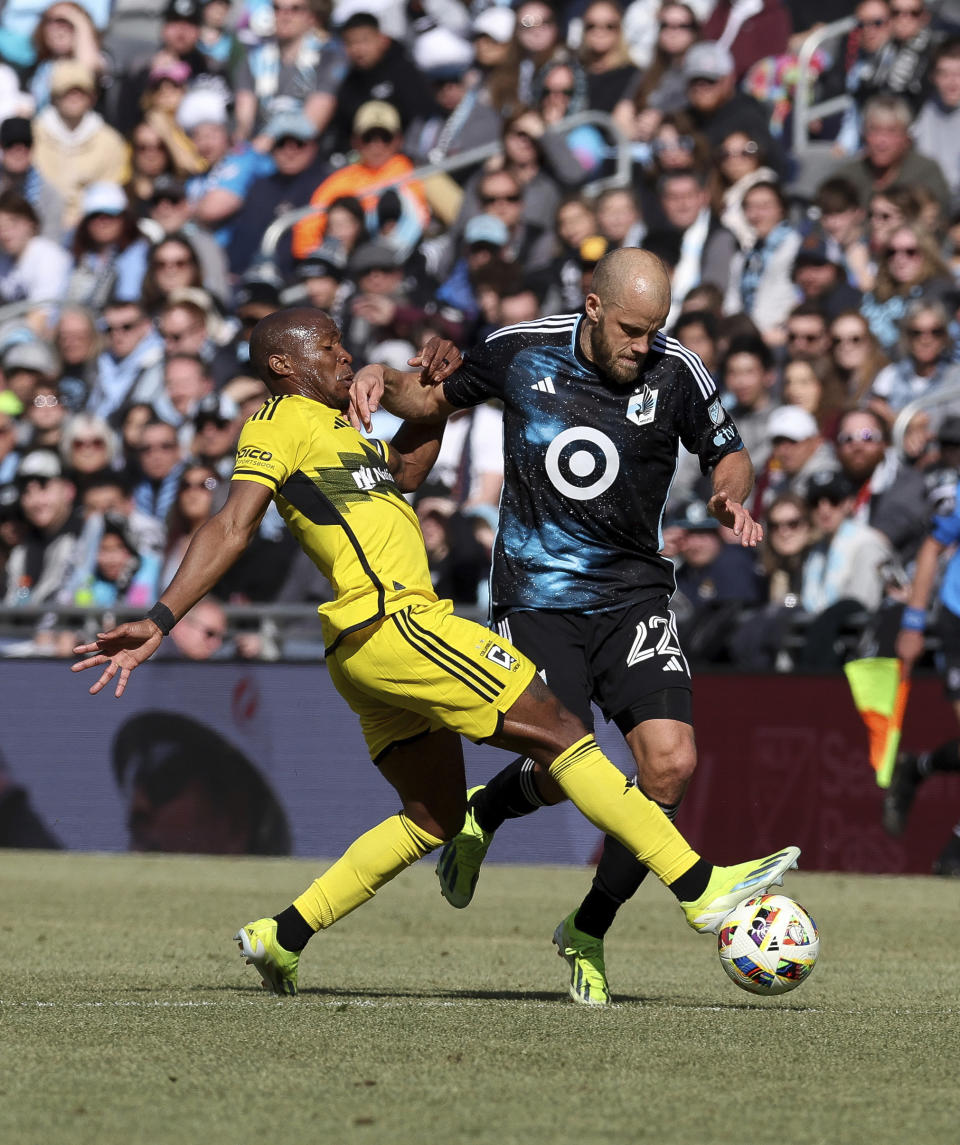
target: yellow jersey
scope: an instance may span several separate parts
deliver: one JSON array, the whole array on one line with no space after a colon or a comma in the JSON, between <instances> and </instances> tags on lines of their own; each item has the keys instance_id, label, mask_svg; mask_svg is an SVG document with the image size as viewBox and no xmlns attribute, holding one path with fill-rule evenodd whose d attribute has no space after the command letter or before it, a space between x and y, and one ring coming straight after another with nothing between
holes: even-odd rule
<instances>
[{"instance_id":1,"label":"yellow jersey","mask_svg":"<svg viewBox=\"0 0 960 1145\"><path fill-rule=\"evenodd\" d=\"M307 397L288 395L272 398L247 420L240 435L232 480L255 481L272 490L280 513L305 553L330 581L336 599L319 607L328 652L347 635L409 605L413 597L436 601L418 518L398 488L387 466L389 447L382 441L364 438L340 412Z\"/></svg>"}]
</instances>

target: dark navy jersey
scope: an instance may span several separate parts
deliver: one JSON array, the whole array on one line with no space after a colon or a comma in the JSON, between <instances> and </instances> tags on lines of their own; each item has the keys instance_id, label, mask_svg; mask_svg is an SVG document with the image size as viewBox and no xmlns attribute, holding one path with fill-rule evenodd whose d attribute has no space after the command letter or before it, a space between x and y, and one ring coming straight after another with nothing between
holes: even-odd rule
<instances>
[{"instance_id":1,"label":"dark navy jersey","mask_svg":"<svg viewBox=\"0 0 960 1145\"><path fill-rule=\"evenodd\" d=\"M468 355L456 373L444 383L445 396L454 406L467 407L495 397L503 400L505 475L492 576L492 603L497 616L516 609L600 611L622 606L629 601L674 592L673 565L661 555L663 511L677 467L678 441L698 457L705 473L727 454L744 448L736 427L720 403L715 384L698 356L659 332L634 385L624 386L601 375L579 350L580 314L549 317L498 329Z\"/></svg>"}]
</instances>

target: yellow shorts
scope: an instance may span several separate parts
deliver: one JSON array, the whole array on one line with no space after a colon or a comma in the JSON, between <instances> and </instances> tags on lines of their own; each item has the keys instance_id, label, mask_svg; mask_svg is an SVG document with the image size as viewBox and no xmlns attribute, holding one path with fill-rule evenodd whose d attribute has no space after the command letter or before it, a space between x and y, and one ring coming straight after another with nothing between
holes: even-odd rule
<instances>
[{"instance_id":1,"label":"yellow shorts","mask_svg":"<svg viewBox=\"0 0 960 1145\"><path fill-rule=\"evenodd\" d=\"M372 758L376 763L392 747L441 728L446 728L477 742L496 734L504 715L524 691L535 673L534 663L505 640L483 626L454 615L449 600L412 605L385 618L372 632L367 628L348 637L326 658L332 681L358 717Z\"/></svg>"}]
</instances>

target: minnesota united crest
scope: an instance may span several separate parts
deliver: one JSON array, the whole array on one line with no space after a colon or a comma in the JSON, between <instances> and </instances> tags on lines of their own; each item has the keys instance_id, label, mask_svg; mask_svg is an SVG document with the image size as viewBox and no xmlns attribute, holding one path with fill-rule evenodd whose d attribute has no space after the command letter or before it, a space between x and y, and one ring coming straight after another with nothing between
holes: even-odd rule
<instances>
[{"instance_id":1,"label":"minnesota united crest","mask_svg":"<svg viewBox=\"0 0 960 1145\"><path fill-rule=\"evenodd\" d=\"M658 390L650 388L649 384L645 384L643 389L633 394L629 400L626 419L639 426L652 424L655 418L658 395Z\"/></svg>"}]
</instances>

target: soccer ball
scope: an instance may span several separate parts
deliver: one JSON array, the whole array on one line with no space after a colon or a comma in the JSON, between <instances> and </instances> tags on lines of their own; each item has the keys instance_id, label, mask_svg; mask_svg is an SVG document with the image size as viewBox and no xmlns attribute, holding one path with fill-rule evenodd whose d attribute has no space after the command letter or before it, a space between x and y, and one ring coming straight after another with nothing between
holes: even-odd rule
<instances>
[{"instance_id":1,"label":"soccer ball","mask_svg":"<svg viewBox=\"0 0 960 1145\"><path fill-rule=\"evenodd\" d=\"M776 995L792 990L807 978L815 966L819 951L819 935L813 919L799 904L784 895L762 894L742 903L724 919L718 938L718 951L721 964L729 977L744 990L760 995Z\"/></svg>"}]
</instances>

